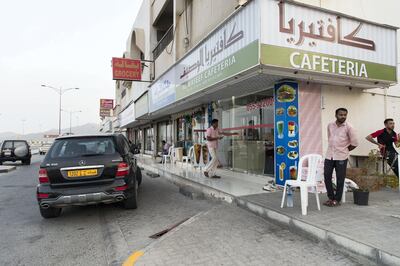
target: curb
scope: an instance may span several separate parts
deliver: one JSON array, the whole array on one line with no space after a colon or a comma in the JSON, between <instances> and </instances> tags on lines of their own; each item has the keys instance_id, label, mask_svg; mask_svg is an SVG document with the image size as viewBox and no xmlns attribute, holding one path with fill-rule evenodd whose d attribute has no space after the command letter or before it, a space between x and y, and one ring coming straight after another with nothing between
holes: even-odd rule
<instances>
[{"instance_id":1,"label":"curb","mask_svg":"<svg viewBox=\"0 0 400 266\"><path fill-rule=\"evenodd\" d=\"M0 166L0 173L7 173L16 169L16 166Z\"/></svg>"},{"instance_id":2,"label":"curb","mask_svg":"<svg viewBox=\"0 0 400 266\"><path fill-rule=\"evenodd\" d=\"M336 232L327 230L300 220L288 216L276 210L267 208L258 204L252 202L229 194L196 182L181 176L172 173L165 169L161 169L138 162L138 165L148 171L156 173L178 186L181 193L191 198L205 198L221 200L228 202L257 215L273 223L286 228L294 233L302 235L308 238L315 239L335 246L345 252L349 252L363 257L380 265L400 265L400 257L389 253L385 251L364 243L355 240Z\"/></svg>"},{"instance_id":3,"label":"curb","mask_svg":"<svg viewBox=\"0 0 400 266\"><path fill-rule=\"evenodd\" d=\"M205 198L215 200L215 199L225 201L229 203L233 203L235 201L235 197L229 194L224 192L207 186L193 181L184 177L171 173L166 169L162 169L152 166L150 166L138 161L138 166L142 168L147 171L152 172L161 176L162 176L174 184L178 187L181 193L193 199L193 198L200 199Z\"/></svg>"}]
</instances>

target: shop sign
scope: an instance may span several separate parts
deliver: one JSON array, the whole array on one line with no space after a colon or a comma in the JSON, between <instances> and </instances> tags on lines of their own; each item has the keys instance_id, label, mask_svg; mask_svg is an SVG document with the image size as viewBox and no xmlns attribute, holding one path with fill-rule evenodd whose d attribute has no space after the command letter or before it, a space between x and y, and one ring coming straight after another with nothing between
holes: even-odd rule
<instances>
[{"instance_id":1,"label":"shop sign","mask_svg":"<svg viewBox=\"0 0 400 266\"><path fill-rule=\"evenodd\" d=\"M100 108L100 117L110 117L111 115L111 110L113 109L108 109Z\"/></svg>"},{"instance_id":2,"label":"shop sign","mask_svg":"<svg viewBox=\"0 0 400 266\"><path fill-rule=\"evenodd\" d=\"M113 109L114 106L113 105L114 100L112 99L100 99L100 108L105 109Z\"/></svg>"},{"instance_id":3,"label":"shop sign","mask_svg":"<svg viewBox=\"0 0 400 266\"><path fill-rule=\"evenodd\" d=\"M267 0L262 2L261 12L269 15L261 17L261 60L262 64L309 71L346 76L355 78L380 80L392 82L396 81L396 30L392 28L381 26L344 16L339 16L333 13L282 1Z\"/></svg>"},{"instance_id":4,"label":"shop sign","mask_svg":"<svg viewBox=\"0 0 400 266\"><path fill-rule=\"evenodd\" d=\"M137 60L124 58L112 58L113 78L113 80L121 80L136 81L141 80L141 75L142 69L141 64L141 60Z\"/></svg>"},{"instance_id":5,"label":"shop sign","mask_svg":"<svg viewBox=\"0 0 400 266\"><path fill-rule=\"evenodd\" d=\"M148 113L149 110L148 105L148 93L146 93L140 97L135 103L135 114L136 118L140 117Z\"/></svg>"},{"instance_id":6,"label":"shop sign","mask_svg":"<svg viewBox=\"0 0 400 266\"><path fill-rule=\"evenodd\" d=\"M121 112L118 116L120 123L120 127L125 127L131 123L133 123L135 120L135 107L134 103L131 103L126 109Z\"/></svg>"},{"instance_id":7,"label":"shop sign","mask_svg":"<svg viewBox=\"0 0 400 266\"><path fill-rule=\"evenodd\" d=\"M283 186L286 180L291 179L296 179L299 157L299 121L298 98L298 83L294 82L283 82L275 85L275 106L274 110L275 116L275 163L275 170L276 184Z\"/></svg>"},{"instance_id":8,"label":"shop sign","mask_svg":"<svg viewBox=\"0 0 400 266\"><path fill-rule=\"evenodd\" d=\"M260 4L256 1L252 1L244 8L208 37L196 48L189 53L176 67L176 81L177 86L176 91L177 100L183 98L217 83L257 64L259 60L258 50L259 28L259 11L257 7Z\"/></svg>"},{"instance_id":9,"label":"shop sign","mask_svg":"<svg viewBox=\"0 0 400 266\"><path fill-rule=\"evenodd\" d=\"M176 100L175 87L175 69L173 68L168 71L155 82L151 87L149 91L149 112L153 112L162 108L172 103Z\"/></svg>"}]
</instances>

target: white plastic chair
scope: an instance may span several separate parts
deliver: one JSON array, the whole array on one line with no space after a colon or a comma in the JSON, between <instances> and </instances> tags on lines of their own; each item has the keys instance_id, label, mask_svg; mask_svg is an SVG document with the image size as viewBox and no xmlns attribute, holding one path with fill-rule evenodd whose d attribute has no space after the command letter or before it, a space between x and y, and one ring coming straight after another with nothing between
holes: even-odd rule
<instances>
[{"instance_id":1,"label":"white plastic chair","mask_svg":"<svg viewBox=\"0 0 400 266\"><path fill-rule=\"evenodd\" d=\"M166 164L167 163L167 159L171 160L169 161L172 162L172 159L174 146L170 146L172 147L169 147L168 151L168 155L163 155L163 164Z\"/></svg>"},{"instance_id":2,"label":"white plastic chair","mask_svg":"<svg viewBox=\"0 0 400 266\"><path fill-rule=\"evenodd\" d=\"M322 160L322 156L318 154L311 154L301 157L298 165L297 178L296 180L286 180L282 197L281 208L283 208L286 195L287 186L296 187L300 187L301 203L302 215L307 215L308 199L308 188L311 187L316 195L316 199L318 210L320 210L320 204L317 187L317 172L318 166ZM306 180L302 180L302 176L303 164L308 161Z\"/></svg>"},{"instance_id":3,"label":"white plastic chair","mask_svg":"<svg viewBox=\"0 0 400 266\"><path fill-rule=\"evenodd\" d=\"M188 152L188 155L187 156L183 156L182 159L182 163L185 163L186 167L188 166L189 162L190 159L190 163L193 164L194 154L194 146L191 146Z\"/></svg>"}]
</instances>

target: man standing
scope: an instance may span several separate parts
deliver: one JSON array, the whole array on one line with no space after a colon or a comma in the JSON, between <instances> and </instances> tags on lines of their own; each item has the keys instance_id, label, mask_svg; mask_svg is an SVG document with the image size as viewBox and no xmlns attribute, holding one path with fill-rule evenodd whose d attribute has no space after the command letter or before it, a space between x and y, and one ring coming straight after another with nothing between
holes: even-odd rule
<instances>
[{"instance_id":1,"label":"man standing","mask_svg":"<svg viewBox=\"0 0 400 266\"><path fill-rule=\"evenodd\" d=\"M394 130L395 124L393 119L389 118L384 120L385 128L377 131L367 136L366 139L370 142L379 146L381 154L393 171L398 178L399 174L398 164L397 160L398 154L394 148L393 144L397 144L399 137ZM373 140L377 137L377 141Z\"/></svg>"},{"instance_id":2,"label":"man standing","mask_svg":"<svg viewBox=\"0 0 400 266\"><path fill-rule=\"evenodd\" d=\"M358 143L354 128L350 124L346 122L348 111L344 108L340 108L335 111L336 121L328 124L327 130L328 136L328 148L324 164L324 176L327 193L329 199L323 204L330 207L339 206L342 198L349 152L357 147ZM333 169L336 173L336 194L333 188L332 179Z\"/></svg>"},{"instance_id":3,"label":"man standing","mask_svg":"<svg viewBox=\"0 0 400 266\"><path fill-rule=\"evenodd\" d=\"M213 119L211 125L206 131L206 136L208 149L210 156L211 154L211 159L208 163L205 168L204 175L207 177L215 178L219 178L221 177L216 175L216 171L218 167L219 163L217 156L218 140L223 138L223 135L228 136L237 135L237 133L231 133L223 132L218 129L218 121L217 119Z\"/></svg>"}]
</instances>

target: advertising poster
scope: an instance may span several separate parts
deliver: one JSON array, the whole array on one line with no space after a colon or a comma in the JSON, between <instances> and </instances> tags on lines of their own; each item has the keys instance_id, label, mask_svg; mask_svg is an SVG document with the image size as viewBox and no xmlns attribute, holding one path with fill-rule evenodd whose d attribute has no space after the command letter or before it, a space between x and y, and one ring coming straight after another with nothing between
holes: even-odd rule
<instances>
[{"instance_id":1,"label":"advertising poster","mask_svg":"<svg viewBox=\"0 0 400 266\"><path fill-rule=\"evenodd\" d=\"M299 156L299 130L298 95L298 83L294 82L283 82L275 85L275 150L275 170L276 184L284 186L285 180L292 179L296 179Z\"/></svg>"}]
</instances>

